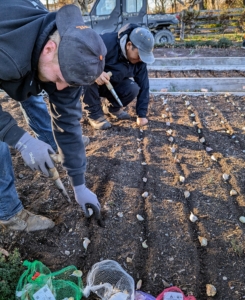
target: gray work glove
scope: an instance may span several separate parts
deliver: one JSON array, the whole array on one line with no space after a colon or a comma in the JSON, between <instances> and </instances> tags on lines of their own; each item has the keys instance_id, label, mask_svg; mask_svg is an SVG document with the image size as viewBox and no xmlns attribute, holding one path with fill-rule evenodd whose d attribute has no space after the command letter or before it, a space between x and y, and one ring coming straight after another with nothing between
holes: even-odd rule
<instances>
[{"instance_id":1,"label":"gray work glove","mask_svg":"<svg viewBox=\"0 0 245 300\"><path fill-rule=\"evenodd\" d=\"M100 210L101 206L99 202L98 201L97 196L84 185L86 184L81 184L83 185L75 186L74 188L75 198L78 203L82 208L86 218L90 217L89 210L88 212L88 207L90 207L92 208L95 215L95 217L98 221L100 218Z\"/></svg>"},{"instance_id":2,"label":"gray work glove","mask_svg":"<svg viewBox=\"0 0 245 300\"><path fill-rule=\"evenodd\" d=\"M53 168L54 164L49 154L53 154L54 152L51 146L37 139L33 138L30 134L26 132L20 139L15 146L15 150L16 148L21 154L26 164L33 170L38 170L45 174L45 175L49 176L49 174L48 169Z\"/></svg>"}]
</instances>

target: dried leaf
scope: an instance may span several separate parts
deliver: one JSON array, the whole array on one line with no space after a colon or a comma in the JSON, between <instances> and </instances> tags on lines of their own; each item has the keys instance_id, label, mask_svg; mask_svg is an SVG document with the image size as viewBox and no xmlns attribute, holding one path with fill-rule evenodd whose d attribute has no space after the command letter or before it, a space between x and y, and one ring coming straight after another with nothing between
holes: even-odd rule
<instances>
[{"instance_id":1,"label":"dried leaf","mask_svg":"<svg viewBox=\"0 0 245 300\"><path fill-rule=\"evenodd\" d=\"M0 248L0 253L1 253L6 256L8 257L9 256L9 252L6 250L2 248Z\"/></svg>"}]
</instances>

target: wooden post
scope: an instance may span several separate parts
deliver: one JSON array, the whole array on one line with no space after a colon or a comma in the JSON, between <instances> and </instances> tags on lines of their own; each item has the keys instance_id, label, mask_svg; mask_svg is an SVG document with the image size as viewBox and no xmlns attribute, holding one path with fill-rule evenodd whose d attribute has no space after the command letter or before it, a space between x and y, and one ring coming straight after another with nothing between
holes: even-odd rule
<instances>
[{"instance_id":1,"label":"wooden post","mask_svg":"<svg viewBox=\"0 0 245 300\"><path fill-rule=\"evenodd\" d=\"M184 11L181 11L180 16L181 21L180 24L180 41L184 41L185 26L185 24L183 20L184 15Z\"/></svg>"}]
</instances>

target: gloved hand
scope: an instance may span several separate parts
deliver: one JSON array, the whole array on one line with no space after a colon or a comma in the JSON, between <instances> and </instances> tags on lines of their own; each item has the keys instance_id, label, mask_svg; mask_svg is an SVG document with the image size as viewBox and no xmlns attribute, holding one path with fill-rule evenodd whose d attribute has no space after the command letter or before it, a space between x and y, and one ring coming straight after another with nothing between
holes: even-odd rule
<instances>
[{"instance_id":1,"label":"gloved hand","mask_svg":"<svg viewBox=\"0 0 245 300\"><path fill-rule=\"evenodd\" d=\"M100 211L101 207L100 203L99 203L96 195L85 186L85 184L81 184L83 185L75 186L74 188L75 198L78 203L82 208L86 218L90 217L88 209L88 207L91 207L92 208L95 215L96 220L100 219Z\"/></svg>"},{"instance_id":2,"label":"gloved hand","mask_svg":"<svg viewBox=\"0 0 245 300\"><path fill-rule=\"evenodd\" d=\"M45 174L45 175L49 176L49 174L48 169L53 168L54 164L49 154L54 153L54 152L50 145L46 144L46 143L34 138L28 133L26 132L20 139L15 146L15 150L16 149L21 152L21 154L26 164L33 170L38 170Z\"/></svg>"}]
</instances>

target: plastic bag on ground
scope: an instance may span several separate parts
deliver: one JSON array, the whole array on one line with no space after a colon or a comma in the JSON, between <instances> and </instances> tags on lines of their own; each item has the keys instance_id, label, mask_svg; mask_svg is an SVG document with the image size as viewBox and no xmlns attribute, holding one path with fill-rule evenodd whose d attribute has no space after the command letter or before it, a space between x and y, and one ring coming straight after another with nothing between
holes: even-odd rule
<instances>
[{"instance_id":1,"label":"plastic bag on ground","mask_svg":"<svg viewBox=\"0 0 245 300\"><path fill-rule=\"evenodd\" d=\"M190 295L191 296L185 296L183 292L177 287L173 286L165 289L164 290L161 294L157 296L156 300L196 300L196 298L195 297Z\"/></svg>"},{"instance_id":2,"label":"plastic bag on ground","mask_svg":"<svg viewBox=\"0 0 245 300\"><path fill-rule=\"evenodd\" d=\"M83 293L85 297L88 297L91 291L98 295L102 300L134 300L134 288L135 284L133 278L123 270L123 268L116 262L112 260L104 260L93 265L87 276L87 285L84 290Z\"/></svg>"},{"instance_id":3,"label":"plastic bag on ground","mask_svg":"<svg viewBox=\"0 0 245 300\"><path fill-rule=\"evenodd\" d=\"M81 277L72 275L76 274L77 268L74 266L69 266L59 271L53 273L43 264L39 261L30 262L28 261L24 261L23 265L27 267L27 269L21 276L18 282L16 290L16 300L33 300L40 299L61 300L71 298L75 300L80 300L82 297L82 284Z\"/></svg>"},{"instance_id":4,"label":"plastic bag on ground","mask_svg":"<svg viewBox=\"0 0 245 300\"><path fill-rule=\"evenodd\" d=\"M135 300L155 300L157 299L153 296L147 293L143 292L139 290L138 289L135 293Z\"/></svg>"}]
</instances>

